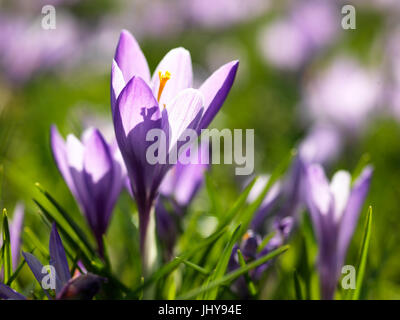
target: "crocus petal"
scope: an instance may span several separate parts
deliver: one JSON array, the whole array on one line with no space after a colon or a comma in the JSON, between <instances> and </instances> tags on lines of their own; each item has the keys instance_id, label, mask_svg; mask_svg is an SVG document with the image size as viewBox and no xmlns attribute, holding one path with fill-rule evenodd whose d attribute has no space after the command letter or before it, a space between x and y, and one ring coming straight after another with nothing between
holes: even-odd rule
<instances>
[{"instance_id":1,"label":"crocus petal","mask_svg":"<svg viewBox=\"0 0 400 320\"><path fill-rule=\"evenodd\" d=\"M200 124L200 129L206 128L212 121L220 109L226 98L233 84L235 78L239 63L238 61L233 61L224 65L214 72L202 85L199 89L204 95L205 111Z\"/></svg>"},{"instance_id":2,"label":"crocus petal","mask_svg":"<svg viewBox=\"0 0 400 320\"><path fill-rule=\"evenodd\" d=\"M26 300L26 297L17 292L6 285L1 283L0 284L0 297L1 299L12 300Z\"/></svg>"},{"instance_id":3,"label":"crocus petal","mask_svg":"<svg viewBox=\"0 0 400 320\"><path fill-rule=\"evenodd\" d=\"M21 233L23 225L24 215L24 208L23 204L19 203L15 208L11 224L10 225L10 239L12 256L13 268L15 270L18 264L18 262L20 255L21 237Z\"/></svg>"},{"instance_id":4,"label":"crocus petal","mask_svg":"<svg viewBox=\"0 0 400 320\"><path fill-rule=\"evenodd\" d=\"M323 168L317 164L313 164L308 167L307 172L309 187L310 187L309 191L309 195L316 208L321 215L328 215L331 204L331 193L329 183L325 175Z\"/></svg>"},{"instance_id":5,"label":"crocus petal","mask_svg":"<svg viewBox=\"0 0 400 320\"><path fill-rule=\"evenodd\" d=\"M34 276L42 288L42 282L43 278L48 274L46 273L42 273L43 267L41 263L35 256L30 253L25 252L21 252L25 260L32 272ZM50 300L52 298L51 297L47 290L42 289Z\"/></svg>"},{"instance_id":6,"label":"crocus petal","mask_svg":"<svg viewBox=\"0 0 400 320\"><path fill-rule=\"evenodd\" d=\"M59 170L71 192L76 198L77 193L73 179L70 172L67 155L66 145L64 140L59 133L55 125L51 125L50 139L51 147L54 159Z\"/></svg>"},{"instance_id":7,"label":"crocus petal","mask_svg":"<svg viewBox=\"0 0 400 320\"><path fill-rule=\"evenodd\" d=\"M145 82L140 77L133 77L128 83L120 94L117 103L118 110L120 119L121 119L123 132L116 133L117 139L118 141L118 136L122 133L127 136L133 128L135 128L138 124L147 120L155 120L160 117L158 109L158 104L151 90Z\"/></svg>"},{"instance_id":8,"label":"crocus petal","mask_svg":"<svg viewBox=\"0 0 400 320\"><path fill-rule=\"evenodd\" d=\"M372 166L367 166L362 172L357 180L355 181L349 197L348 202L340 223L338 239L338 261L341 265L343 263L349 243L355 230L360 212L368 192L372 176L373 170Z\"/></svg>"},{"instance_id":9,"label":"crocus petal","mask_svg":"<svg viewBox=\"0 0 400 320\"><path fill-rule=\"evenodd\" d=\"M272 185L267 194L262 202L260 207L257 211L251 223L251 228L257 231L261 229L264 225L265 219L269 212L276 202L281 191L281 183L282 182L278 181ZM270 175L263 175L259 177L250 191L247 200L248 203L254 202L261 193L266 186L270 178Z\"/></svg>"},{"instance_id":10,"label":"crocus petal","mask_svg":"<svg viewBox=\"0 0 400 320\"><path fill-rule=\"evenodd\" d=\"M50 264L55 268L56 274L56 293L58 294L71 277L70 274L67 260L64 248L59 235L55 224L53 223L50 237L49 246L50 260Z\"/></svg>"},{"instance_id":11,"label":"crocus petal","mask_svg":"<svg viewBox=\"0 0 400 320\"><path fill-rule=\"evenodd\" d=\"M163 129L167 131L169 126L170 131L169 134L169 153L174 148L178 147L178 140L182 139L186 129L190 128L193 129L197 129L198 124L203 111L204 100L202 95L199 90L189 88L180 92L167 108L162 112L167 114L167 121L163 121Z\"/></svg>"},{"instance_id":12,"label":"crocus petal","mask_svg":"<svg viewBox=\"0 0 400 320\"><path fill-rule=\"evenodd\" d=\"M181 90L192 87L193 76L191 59L189 51L183 48L175 48L168 52L161 61L154 72L152 79L152 85L154 96L158 97L159 85L160 85L159 72L163 74L168 71L171 75L170 79L166 83L161 95L159 103L160 106L168 106L171 101Z\"/></svg>"},{"instance_id":13,"label":"crocus petal","mask_svg":"<svg viewBox=\"0 0 400 320\"><path fill-rule=\"evenodd\" d=\"M116 101L120 93L125 86L126 84L122 72L118 66L115 60L113 60L111 72L111 103L112 113L115 113L114 112Z\"/></svg>"},{"instance_id":14,"label":"crocus petal","mask_svg":"<svg viewBox=\"0 0 400 320\"><path fill-rule=\"evenodd\" d=\"M203 182L204 178L204 174L208 167L207 165L203 164L188 164L186 165L180 165L184 167L184 168L179 180L177 182L175 189L175 199L179 206L187 206L192 200L197 191L201 186Z\"/></svg>"},{"instance_id":15,"label":"crocus petal","mask_svg":"<svg viewBox=\"0 0 400 320\"><path fill-rule=\"evenodd\" d=\"M155 165L151 165L146 158L146 152L148 148L153 142L146 140L147 133L152 129L161 129L161 118L157 102L154 97L151 90L141 78L135 77L130 80L121 93L117 101L116 107L113 120L117 142L126 166L130 179L133 193L139 206L144 206L147 200L154 197L154 188L160 184L154 182L155 178L159 174L156 169Z\"/></svg>"},{"instance_id":16,"label":"crocus petal","mask_svg":"<svg viewBox=\"0 0 400 320\"><path fill-rule=\"evenodd\" d=\"M122 186L121 175L120 171L118 177L114 177L114 165L117 166L112 157L110 148L98 130L90 129L84 133L83 139L85 148L84 155L84 173L87 189L90 196L94 203L92 207L95 211L86 213L90 225L95 235L99 245L102 247L102 236L106 231L111 213Z\"/></svg>"},{"instance_id":17,"label":"crocus petal","mask_svg":"<svg viewBox=\"0 0 400 320\"><path fill-rule=\"evenodd\" d=\"M341 218L347 204L350 193L351 176L349 172L343 170L339 170L341 171L336 172L332 179L330 186L331 192L333 196L334 204L334 217L335 221L339 221Z\"/></svg>"},{"instance_id":18,"label":"crocus petal","mask_svg":"<svg viewBox=\"0 0 400 320\"><path fill-rule=\"evenodd\" d=\"M149 84L150 78L150 73L146 59L137 42L130 32L126 30L122 30L117 47L114 59L122 72L124 79L126 83L134 76L139 76Z\"/></svg>"}]
</instances>

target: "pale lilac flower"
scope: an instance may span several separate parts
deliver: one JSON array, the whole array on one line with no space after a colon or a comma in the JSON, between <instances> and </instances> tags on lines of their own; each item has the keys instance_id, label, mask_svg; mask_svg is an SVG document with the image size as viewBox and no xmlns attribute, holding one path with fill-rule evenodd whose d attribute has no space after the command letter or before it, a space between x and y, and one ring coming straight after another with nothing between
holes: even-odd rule
<instances>
[{"instance_id":1,"label":"pale lilac flower","mask_svg":"<svg viewBox=\"0 0 400 320\"><path fill-rule=\"evenodd\" d=\"M48 69L55 66L59 67L66 57L69 57L74 54L78 43L78 33L74 24L73 20L69 17L60 13L57 17L57 28L53 30L43 30L40 20L33 21L27 18L1 14L0 19L0 64L6 76L11 80L17 83L25 82L31 78L37 72Z\"/></svg>"},{"instance_id":2,"label":"pale lilac flower","mask_svg":"<svg viewBox=\"0 0 400 320\"><path fill-rule=\"evenodd\" d=\"M152 129L158 129L164 131L167 137L166 160L171 151L179 149L178 142L184 132L189 128L199 130L208 126L221 107L233 83L238 65L236 60L223 66L207 79L199 89L192 89L192 65L189 52L182 48L172 49L161 61L151 78L146 59L134 37L127 31L123 30L121 34L112 66L111 79L111 104L114 124L117 141L126 165L139 213L141 252L147 261L145 245L148 226L152 218L152 212L160 185L171 164L150 164L146 158L147 148L153 143L146 140L147 132Z\"/></svg>"},{"instance_id":3,"label":"pale lilac flower","mask_svg":"<svg viewBox=\"0 0 400 320\"><path fill-rule=\"evenodd\" d=\"M355 60L348 58L339 58L332 63L329 67L313 77L305 86L304 94L303 105L310 118L315 121L328 123L350 132L356 132L363 127L371 114L376 110L377 103L381 92L381 85L379 73L364 68Z\"/></svg>"},{"instance_id":4,"label":"pale lilac flower","mask_svg":"<svg viewBox=\"0 0 400 320\"><path fill-rule=\"evenodd\" d=\"M220 0L216 1L212 0L197 0L187 1L183 0L185 13L184 13L192 24L198 25L209 28L221 28L230 26L234 24L249 20L261 15L270 7L270 0L249 0L245 1L239 0Z\"/></svg>"},{"instance_id":5,"label":"pale lilac flower","mask_svg":"<svg viewBox=\"0 0 400 320\"><path fill-rule=\"evenodd\" d=\"M318 262L318 267L320 278L321 297L324 299L333 299L336 287L346 256L347 250L357 224L358 218L368 192L372 175L372 169L369 165L364 169L358 178L352 183L350 174L345 171L338 171L333 177L330 184L326 177L323 169L320 165L314 164L306 167L306 180L305 184L306 192L306 200L313 225L319 249Z\"/></svg>"},{"instance_id":6,"label":"pale lilac flower","mask_svg":"<svg viewBox=\"0 0 400 320\"><path fill-rule=\"evenodd\" d=\"M206 171L210 168L209 159L209 144L203 142L199 148L193 148L188 157L189 163L185 163L179 158L177 163L165 176L159 189L160 195L157 201L156 208L156 212L157 232L167 251L167 258L171 256L175 242L178 228L177 223L187 210L193 199L203 185ZM166 204L169 204L172 210L167 210Z\"/></svg>"},{"instance_id":7,"label":"pale lilac flower","mask_svg":"<svg viewBox=\"0 0 400 320\"><path fill-rule=\"evenodd\" d=\"M291 7L288 15L282 18L276 20L271 24L264 27L260 32L258 39L260 50L265 60L278 68L295 71L301 68L315 53L334 42L338 34L340 23L339 11L337 7L332 1L320 0L312 0L310 1L298 1Z\"/></svg>"},{"instance_id":8,"label":"pale lilac flower","mask_svg":"<svg viewBox=\"0 0 400 320\"><path fill-rule=\"evenodd\" d=\"M251 229L258 231L263 227L266 218L270 211L277 202L278 198L281 194L282 188L282 184L280 181L276 181L270 188L268 192L262 202L259 208L255 214L251 223ZM260 175L250 191L246 202L250 203L254 202L259 196L268 183L271 175Z\"/></svg>"},{"instance_id":9,"label":"pale lilac flower","mask_svg":"<svg viewBox=\"0 0 400 320\"><path fill-rule=\"evenodd\" d=\"M306 137L302 141L299 146L299 154L302 159L305 163L319 163L323 164L330 163L338 157L340 152L342 148L342 137L339 131L334 127L330 125L322 124L317 124L312 127Z\"/></svg>"},{"instance_id":10,"label":"pale lilac flower","mask_svg":"<svg viewBox=\"0 0 400 320\"><path fill-rule=\"evenodd\" d=\"M84 214L97 242L100 255L103 255L103 237L107 230L113 209L120 193L125 180L124 170L117 157L119 153L114 143L114 147L108 144L98 130L93 129L89 129L85 131L82 137L82 142L77 139L74 135L70 134L65 142L58 132L54 125L51 129L51 146L54 158L60 172L79 205Z\"/></svg>"}]
</instances>

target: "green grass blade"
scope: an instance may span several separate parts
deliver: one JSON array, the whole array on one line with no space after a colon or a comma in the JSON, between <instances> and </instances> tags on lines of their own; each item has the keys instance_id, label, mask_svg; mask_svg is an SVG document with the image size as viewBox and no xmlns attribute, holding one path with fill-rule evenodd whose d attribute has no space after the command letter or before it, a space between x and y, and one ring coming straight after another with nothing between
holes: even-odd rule
<instances>
[{"instance_id":1,"label":"green grass blade","mask_svg":"<svg viewBox=\"0 0 400 320\"><path fill-rule=\"evenodd\" d=\"M3 258L4 274L4 278L3 276L4 284L8 282L12 274L12 258L11 251L10 236L8 220L7 214L7 210L3 208L3 222L2 224L3 228L2 232L3 236Z\"/></svg>"},{"instance_id":2,"label":"green grass blade","mask_svg":"<svg viewBox=\"0 0 400 320\"><path fill-rule=\"evenodd\" d=\"M225 228L218 230L211 235L207 238L202 241L197 245L186 251L163 266L142 282L135 288L131 291L127 298L135 298L137 294L138 294L144 289L153 283L157 281L166 276L177 268L182 262L182 260L186 260L191 258L195 254L199 251L206 247L211 243L217 241L220 237L226 233L227 228Z\"/></svg>"},{"instance_id":3,"label":"green grass blade","mask_svg":"<svg viewBox=\"0 0 400 320\"><path fill-rule=\"evenodd\" d=\"M237 278L251 270L257 267L274 258L288 250L289 246L285 245L285 246L281 247L266 255L250 263L245 266L235 270L235 271L229 273L223 277L209 284L205 287L203 286L192 290L182 296L176 299L191 299L202 294L207 291L211 290L222 285L226 285L237 279Z\"/></svg>"},{"instance_id":4,"label":"green grass blade","mask_svg":"<svg viewBox=\"0 0 400 320\"><path fill-rule=\"evenodd\" d=\"M24 258L23 261L21 261L15 271L11 276L6 284L10 287L13 282L17 277L24 266L26 262Z\"/></svg>"},{"instance_id":5,"label":"green grass blade","mask_svg":"<svg viewBox=\"0 0 400 320\"><path fill-rule=\"evenodd\" d=\"M249 291L250 295L253 297L257 295L257 291L253 281L252 281L248 272L244 274L245 278ZM239 248L237 251L239 263L241 267L245 267L246 265L245 259L244 258Z\"/></svg>"},{"instance_id":6,"label":"green grass blade","mask_svg":"<svg viewBox=\"0 0 400 320\"><path fill-rule=\"evenodd\" d=\"M194 270L206 276L208 276L210 273L210 271L192 262L185 259L184 259L177 257L177 259L180 259L182 263L183 263Z\"/></svg>"},{"instance_id":7,"label":"green grass blade","mask_svg":"<svg viewBox=\"0 0 400 320\"><path fill-rule=\"evenodd\" d=\"M296 270L295 270L293 275L294 285L296 300L304 300L303 293L302 295L301 282L299 276Z\"/></svg>"},{"instance_id":8,"label":"green grass blade","mask_svg":"<svg viewBox=\"0 0 400 320\"><path fill-rule=\"evenodd\" d=\"M214 271L206 282L206 287L210 282L214 282L223 277L225 273L232 253L233 247L239 240L240 233L239 232L241 227L239 224L236 228L232 234L229 241L226 245L223 251ZM203 299L213 300L217 298L218 290L218 286L213 289L214 290L209 290Z\"/></svg>"},{"instance_id":9,"label":"green grass blade","mask_svg":"<svg viewBox=\"0 0 400 320\"><path fill-rule=\"evenodd\" d=\"M365 167L369 164L371 160L371 156L367 153L366 153L362 155L354 170L352 174L352 183L357 179Z\"/></svg>"},{"instance_id":10,"label":"green grass blade","mask_svg":"<svg viewBox=\"0 0 400 320\"><path fill-rule=\"evenodd\" d=\"M370 206L368 210L367 220L365 225L363 239L361 248L359 261L358 268L356 284L356 288L352 297L352 300L358 300L360 296L361 289L364 277L367 261L368 254L371 235L372 225L372 207Z\"/></svg>"},{"instance_id":11,"label":"green grass blade","mask_svg":"<svg viewBox=\"0 0 400 320\"><path fill-rule=\"evenodd\" d=\"M75 222L61 205L38 183L37 183L35 184L38 189L49 201L57 210L65 220L70 227L75 233L79 239L80 239L91 254L94 256L95 252L93 248L87 238L85 234L82 230Z\"/></svg>"},{"instance_id":12,"label":"green grass blade","mask_svg":"<svg viewBox=\"0 0 400 320\"><path fill-rule=\"evenodd\" d=\"M30 243L33 247L28 248L31 249L29 250L36 249L48 260L49 258L49 254L48 250L41 242L37 237L33 231L28 227L24 227L24 237L25 243Z\"/></svg>"}]
</instances>

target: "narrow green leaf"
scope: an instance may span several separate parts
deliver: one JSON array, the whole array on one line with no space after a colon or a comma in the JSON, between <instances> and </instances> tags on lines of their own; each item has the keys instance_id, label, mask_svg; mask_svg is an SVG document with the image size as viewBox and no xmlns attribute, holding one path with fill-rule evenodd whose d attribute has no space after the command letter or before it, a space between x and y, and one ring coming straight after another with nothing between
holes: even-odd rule
<instances>
[{"instance_id":1,"label":"narrow green leaf","mask_svg":"<svg viewBox=\"0 0 400 320\"><path fill-rule=\"evenodd\" d=\"M360 296L361 289L364 277L367 261L368 254L371 235L372 225L372 206L369 206L366 224L364 230L363 240L362 242L357 272L356 288L352 297L352 300L358 300Z\"/></svg>"},{"instance_id":2,"label":"narrow green leaf","mask_svg":"<svg viewBox=\"0 0 400 320\"><path fill-rule=\"evenodd\" d=\"M82 230L75 222L61 205L38 183L34 184L38 189L49 201L57 210L66 221L72 230L74 231L77 236L83 243L90 253L94 255L95 253L94 249L93 248L89 242L85 234Z\"/></svg>"},{"instance_id":3,"label":"narrow green leaf","mask_svg":"<svg viewBox=\"0 0 400 320\"><path fill-rule=\"evenodd\" d=\"M260 244L257 249L257 253L260 253L265 247L268 243L274 236L276 232L269 232L271 233L267 234Z\"/></svg>"},{"instance_id":4,"label":"narrow green leaf","mask_svg":"<svg viewBox=\"0 0 400 320\"><path fill-rule=\"evenodd\" d=\"M226 271L233 248L236 242L237 243L239 239L240 234L239 232L241 227L239 224L236 228L232 234L229 241L226 245L219 259L214 272L210 276L206 283L206 287L208 283L213 282L223 277ZM218 285L215 289L208 291L204 298L204 299L213 300L217 298L218 290Z\"/></svg>"},{"instance_id":5,"label":"narrow green leaf","mask_svg":"<svg viewBox=\"0 0 400 320\"><path fill-rule=\"evenodd\" d=\"M177 259L180 259L182 263L183 263L194 270L204 275L208 276L210 273L210 271L196 264L185 259L184 259L177 257Z\"/></svg>"},{"instance_id":6,"label":"narrow green leaf","mask_svg":"<svg viewBox=\"0 0 400 320\"><path fill-rule=\"evenodd\" d=\"M53 214L49 211L41 204L37 200L33 199L33 200L43 214L50 223L55 222L59 231L73 248L74 250L82 252L82 256L89 264L93 265L92 261L93 257L86 247L81 244L83 243L76 238L76 234L73 232L67 231L67 228L64 222L59 219ZM98 261L95 263L99 263Z\"/></svg>"},{"instance_id":7,"label":"narrow green leaf","mask_svg":"<svg viewBox=\"0 0 400 320\"><path fill-rule=\"evenodd\" d=\"M191 258L195 254L199 251L206 247L217 240L226 233L227 227L218 230L198 244L194 246L163 266L158 270L142 282L135 288L133 289L127 297L129 299L135 298L141 291L153 283L157 281L166 276L177 268L181 264L183 259L187 260Z\"/></svg>"},{"instance_id":8,"label":"narrow green leaf","mask_svg":"<svg viewBox=\"0 0 400 320\"><path fill-rule=\"evenodd\" d=\"M20 262L15 271L11 276L6 284L6 285L11 286L11 285L15 279L16 279L26 262L24 258L23 261Z\"/></svg>"},{"instance_id":9,"label":"narrow green leaf","mask_svg":"<svg viewBox=\"0 0 400 320\"><path fill-rule=\"evenodd\" d=\"M41 242L37 237L35 233L28 227L24 227L24 235L26 242L24 243L28 243L32 245L33 247L34 248L30 247L30 249L36 248L46 259L49 259L49 254L48 250Z\"/></svg>"},{"instance_id":10,"label":"narrow green leaf","mask_svg":"<svg viewBox=\"0 0 400 320\"><path fill-rule=\"evenodd\" d=\"M219 202L218 193L215 186L213 181L210 176L210 172L206 172L205 177L205 184L207 193L211 202L211 209L213 214L219 215L220 213L219 206Z\"/></svg>"},{"instance_id":11,"label":"narrow green leaf","mask_svg":"<svg viewBox=\"0 0 400 320\"><path fill-rule=\"evenodd\" d=\"M294 285L295 290L296 300L304 300L303 294L302 293L301 282L298 274L296 270L295 270L293 275Z\"/></svg>"},{"instance_id":12,"label":"narrow green leaf","mask_svg":"<svg viewBox=\"0 0 400 320\"><path fill-rule=\"evenodd\" d=\"M3 228L2 232L3 236L3 256L4 274L4 278L3 276L4 284L8 282L12 274L12 258L11 251L10 236L8 220L7 214L7 210L3 208Z\"/></svg>"},{"instance_id":13,"label":"narrow green leaf","mask_svg":"<svg viewBox=\"0 0 400 320\"><path fill-rule=\"evenodd\" d=\"M252 297L256 296L257 292L256 288L253 281L252 281L250 276L248 272L244 274L244 275L249 291L249 292ZM239 263L241 267L245 267L246 265L245 259L244 258L239 248L237 251Z\"/></svg>"},{"instance_id":14,"label":"narrow green leaf","mask_svg":"<svg viewBox=\"0 0 400 320\"><path fill-rule=\"evenodd\" d=\"M177 298L178 300L185 299L192 299L197 296L205 292L213 289L222 285L226 285L237 279L239 277L249 271L261 265L288 250L289 246L285 245L262 257L248 264L247 265L229 273L223 277L209 284L205 287L203 286L192 290L182 296Z\"/></svg>"},{"instance_id":15,"label":"narrow green leaf","mask_svg":"<svg viewBox=\"0 0 400 320\"><path fill-rule=\"evenodd\" d=\"M366 153L362 155L354 170L352 174L352 182L353 182L358 178L362 171L370 162L371 158L369 154L367 153Z\"/></svg>"}]
</instances>

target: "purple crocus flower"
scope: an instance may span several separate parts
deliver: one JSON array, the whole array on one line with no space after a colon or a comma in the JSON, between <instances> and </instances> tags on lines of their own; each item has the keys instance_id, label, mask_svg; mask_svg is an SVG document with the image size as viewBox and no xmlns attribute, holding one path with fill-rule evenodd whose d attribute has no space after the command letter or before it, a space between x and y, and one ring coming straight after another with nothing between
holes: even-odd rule
<instances>
[{"instance_id":1,"label":"purple crocus flower","mask_svg":"<svg viewBox=\"0 0 400 320\"><path fill-rule=\"evenodd\" d=\"M338 171L333 177L330 184L326 177L323 168L317 164L307 166L306 171L306 200L311 217L319 247L318 267L320 277L321 297L324 299L333 299L335 290L346 255L347 249L358 221L358 217L368 191L372 174L372 167L368 166L364 169L355 182L351 183L351 175L345 171Z\"/></svg>"},{"instance_id":2,"label":"purple crocus flower","mask_svg":"<svg viewBox=\"0 0 400 320\"><path fill-rule=\"evenodd\" d=\"M162 242L165 244L167 260L171 257L176 238L178 228L176 224L177 219L183 216L191 202L202 186L204 182L204 174L209 168L209 144L203 142L200 148L193 149L189 156L189 164L179 158L177 163L172 169L167 172L159 189L160 197L158 198L155 211L156 215L157 233ZM173 210L167 210L166 203L169 203Z\"/></svg>"},{"instance_id":3,"label":"purple crocus flower","mask_svg":"<svg viewBox=\"0 0 400 320\"><path fill-rule=\"evenodd\" d=\"M146 158L147 149L152 143L146 140L147 133L152 129L163 130L167 137L166 159L172 150L178 149L178 142L188 127L199 131L209 125L221 107L233 83L238 65L238 61L233 61L223 66L207 79L198 90L192 88L192 66L189 52L182 48L173 49L162 59L151 78L147 62L137 42L129 32L124 30L120 36L112 66L111 77L111 104L116 138L130 178L133 193L137 203L139 214L140 243L142 255L143 265L148 266L154 262L154 252L151 253L150 243L154 242L154 230L147 232L149 226L154 229L154 217L153 210L160 185L171 164L150 164Z\"/></svg>"},{"instance_id":4,"label":"purple crocus flower","mask_svg":"<svg viewBox=\"0 0 400 320\"><path fill-rule=\"evenodd\" d=\"M229 271L232 271L240 267L240 265L237 251L240 250L246 262L246 263L260 258L268 254L282 246L286 241L292 229L294 221L292 217L284 217L286 218L276 220L273 225L274 236L270 239L264 247L260 248L262 241L262 237L257 233L250 229L244 235L240 244L234 246L230 259L228 267ZM250 271L249 275L253 281L258 281L272 263L272 261L268 261L255 269ZM248 293L247 286L244 278L242 275L234 284L233 289L242 297L247 297Z\"/></svg>"},{"instance_id":5,"label":"purple crocus flower","mask_svg":"<svg viewBox=\"0 0 400 320\"><path fill-rule=\"evenodd\" d=\"M124 170L121 166L117 158L118 154L115 149L106 142L100 132L95 129L89 129L84 132L81 143L73 134L68 135L66 143L61 136L54 125L51 129L51 146L54 158L60 172L73 195L81 208L96 239L100 255L103 255L104 246L103 241L103 236L106 232L114 206L124 184Z\"/></svg>"},{"instance_id":6,"label":"purple crocus flower","mask_svg":"<svg viewBox=\"0 0 400 320\"><path fill-rule=\"evenodd\" d=\"M54 278L55 280L55 299L92 299L95 294L99 291L100 286L104 279L98 276L89 273L80 275L74 278L71 277L67 260L63 244L59 235L55 224L53 223L50 236L49 247L50 259L49 266L53 267L55 272ZM42 285L42 281L48 274L41 262L33 255L23 251L23 255L30 269L48 297L50 299L52 299L49 289L44 289ZM0 298L2 299L25 300L27 298L6 285L0 283Z\"/></svg>"},{"instance_id":7,"label":"purple crocus flower","mask_svg":"<svg viewBox=\"0 0 400 320\"><path fill-rule=\"evenodd\" d=\"M280 181L273 184L262 202L259 209L257 210L251 223L251 230L258 231L262 230L266 217L270 211L276 203L280 195L282 190L282 186ZM270 175L261 175L256 182L250 191L247 200L248 203L255 201L262 191L266 186L270 178Z\"/></svg>"}]
</instances>

